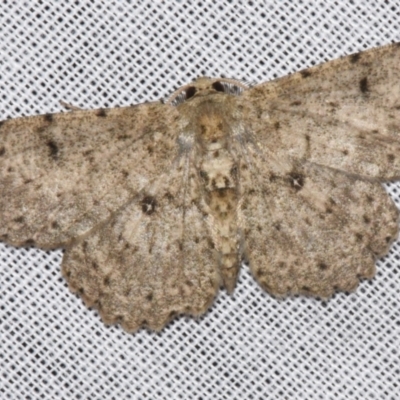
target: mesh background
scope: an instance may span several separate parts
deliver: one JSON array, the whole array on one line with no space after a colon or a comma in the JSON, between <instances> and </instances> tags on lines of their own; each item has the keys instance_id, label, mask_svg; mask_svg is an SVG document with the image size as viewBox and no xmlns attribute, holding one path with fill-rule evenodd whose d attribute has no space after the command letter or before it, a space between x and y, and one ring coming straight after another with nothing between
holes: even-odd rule
<instances>
[{"instance_id":1,"label":"mesh background","mask_svg":"<svg viewBox=\"0 0 400 400\"><path fill-rule=\"evenodd\" d=\"M396 242L387 257L378 262L378 272L374 281L362 283L354 294L337 293L328 303L300 296L278 301L261 291L245 267L232 297L221 291L209 313L198 319L179 318L158 334L143 330L133 335L126 334L118 327L105 327L95 311L86 309L80 299L70 293L60 273L61 251L46 252L35 249L15 249L0 243L0 397L6 399L208 399L398 399L400 395L400 242ZM264 81L346 54L400 40L400 2L353 1L341 2L270 1L266 2L238 1L62 1L1 1L0 6L0 119L62 110L59 99L83 108L112 107L162 98L199 75L235 77L252 82ZM400 208L400 184L386 185L392 197Z\"/></svg>"}]
</instances>

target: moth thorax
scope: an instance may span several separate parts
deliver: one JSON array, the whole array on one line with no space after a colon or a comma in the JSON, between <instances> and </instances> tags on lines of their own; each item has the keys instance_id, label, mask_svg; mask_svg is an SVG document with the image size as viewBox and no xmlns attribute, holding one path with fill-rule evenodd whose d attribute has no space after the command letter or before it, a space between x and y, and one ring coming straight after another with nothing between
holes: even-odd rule
<instances>
[{"instance_id":1,"label":"moth thorax","mask_svg":"<svg viewBox=\"0 0 400 400\"><path fill-rule=\"evenodd\" d=\"M207 147L211 146L212 147L219 148L222 146L229 134L228 125L225 120L222 114L215 112L211 113L205 113L199 116L198 121L199 133L200 139Z\"/></svg>"}]
</instances>

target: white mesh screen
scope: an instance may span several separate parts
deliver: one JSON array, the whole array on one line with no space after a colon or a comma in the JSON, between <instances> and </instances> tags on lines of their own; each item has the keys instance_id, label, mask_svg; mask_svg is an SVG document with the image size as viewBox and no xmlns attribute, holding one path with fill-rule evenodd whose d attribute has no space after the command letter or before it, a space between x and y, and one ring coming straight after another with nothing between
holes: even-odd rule
<instances>
[{"instance_id":1,"label":"white mesh screen","mask_svg":"<svg viewBox=\"0 0 400 400\"><path fill-rule=\"evenodd\" d=\"M159 334L143 331L133 335L126 334L118 327L105 327L95 311L87 309L78 297L70 293L60 273L61 251L44 252L34 249L16 249L0 244L0 397L6 399L308 399L398 399L400 395L400 245L397 241L389 255L379 262L377 277L370 282L363 282L354 294L338 293L327 303L309 298L299 297L278 301L262 291L244 267L233 297L222 291L210 311L201 319L178 318ZM112 107L162 98L199 75L224 76L260 82L346 54L400 40L400 2L351 1L343 2L270 1L266 2L224 1L39 1L1 1L0 6L0 119L62 110L60 99L83 108ZM400 183L386 186L400 208Z\"/></svg>"}]
</instances>

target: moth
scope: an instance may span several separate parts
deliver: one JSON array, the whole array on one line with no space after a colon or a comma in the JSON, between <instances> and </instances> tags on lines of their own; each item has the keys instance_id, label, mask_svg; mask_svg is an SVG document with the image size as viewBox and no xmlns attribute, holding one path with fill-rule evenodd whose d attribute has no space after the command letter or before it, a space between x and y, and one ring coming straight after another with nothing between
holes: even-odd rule
<instances>
[{"instance_id":1,"label":"moth","mask_svg":"<svg viewBox=\"0 0 400 400\"><path fill-rule=\"evenodd\" d=\"M247 262L258 284L274 296L302 294L328 299L335 291L353 291L361 279L374 277L376 259L386 254L399 232L399 211L382 186L382 182L400 179L400 43L387 46L345 57L252 87L232 79L200 78L176 91L164 102L154 102L113 109L82 110L5 120L0 126L0 240L14 246L36 246L43 249L64 248L62 271L72 291L79 294L87 306L97 308L105 323L120 323L125 330L134 331L142 327L159 330L172 318L179 314L202 315L210 306L220 287L233 292L241 265Z\"/></svg>"}]
</instances>

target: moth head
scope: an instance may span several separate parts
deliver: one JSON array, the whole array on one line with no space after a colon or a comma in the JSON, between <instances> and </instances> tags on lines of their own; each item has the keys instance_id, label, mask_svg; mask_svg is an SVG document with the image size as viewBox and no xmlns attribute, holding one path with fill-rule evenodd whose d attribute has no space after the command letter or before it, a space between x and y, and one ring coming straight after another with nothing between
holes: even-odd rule
<instances>
[{"instance_id":1,"label":"moth head","mask_svg":"<svg viewBox=\"0 0 400 400\"><path fill-rule=\"evenodd\" d=\"M240 95L245 90L249 88L247 84L238 80L223 78L217 78L199 77L190 84L183 86L178 89L167 99L166 103L176 106L193 98L210 95L218 93L224 93L230 95Z\"/></svg>"}]
</instances>

